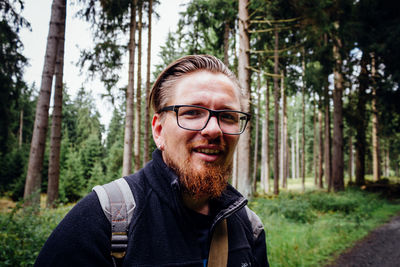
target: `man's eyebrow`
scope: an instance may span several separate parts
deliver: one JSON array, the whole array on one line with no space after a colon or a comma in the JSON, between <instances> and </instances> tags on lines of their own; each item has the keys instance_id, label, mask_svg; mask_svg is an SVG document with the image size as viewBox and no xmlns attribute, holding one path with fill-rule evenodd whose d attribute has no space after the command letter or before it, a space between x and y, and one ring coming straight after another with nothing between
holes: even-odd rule
<instances>
[{"instance_id":1,"label":"man's eyebrow","mask_svg":"<svg viewBox=\"0 0 400 267\"><path fill-rule=\"evenodd\" d=\"M234 106L224 104L224 105L220 106L222 107L217 109L218 110L240 110L240 107L239 109L232 107ZM202 102L194 102L189 105L191 105L203 107L208 108L206 103Z\"/></svg>"}]
</instances>

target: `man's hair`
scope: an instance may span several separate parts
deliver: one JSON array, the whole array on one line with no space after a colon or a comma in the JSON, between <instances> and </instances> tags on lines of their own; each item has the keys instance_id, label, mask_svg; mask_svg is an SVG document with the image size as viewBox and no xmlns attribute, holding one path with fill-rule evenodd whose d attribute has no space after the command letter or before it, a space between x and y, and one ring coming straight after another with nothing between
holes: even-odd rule
<instances>
[{"instance_id":1,"label":"man's hair","mask_svg":"<svg viewBox=\"0 0 400 267\"><path fill-rule=\"evenodd\" d=\"M233 83L240 96L241 102L244 97L241 97L242 93L237 79L235 75L222 61L215 57L210 55L188 55L177 60L166 67L159 75L152 87L149 97L149 105L153 108L154 112L158 112L161 108L165 106L173 93L173 90L171 90L178 80L187 74L202 70L208 71L214 73L220 73L226 75Z\"/></svg>"}]
</instances>

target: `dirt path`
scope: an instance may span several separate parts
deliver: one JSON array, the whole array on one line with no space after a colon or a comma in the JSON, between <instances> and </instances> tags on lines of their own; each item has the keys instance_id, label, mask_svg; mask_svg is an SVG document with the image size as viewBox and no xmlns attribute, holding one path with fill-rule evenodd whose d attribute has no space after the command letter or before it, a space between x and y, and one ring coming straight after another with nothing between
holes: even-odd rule
<instances>
[{"instance_id":1,"label":"dirt path","mask_svg":"<svg viewBox=\"0 0 400 267\"><path fill-rule=\"evenodd\" d=\"M385 224L374 230L366 237L362 240L358 242L355 246L339 256L333 264L326 266L327 267L376 267L400 267L400 215L398 215Z\"/></svg>"}]
</instances>

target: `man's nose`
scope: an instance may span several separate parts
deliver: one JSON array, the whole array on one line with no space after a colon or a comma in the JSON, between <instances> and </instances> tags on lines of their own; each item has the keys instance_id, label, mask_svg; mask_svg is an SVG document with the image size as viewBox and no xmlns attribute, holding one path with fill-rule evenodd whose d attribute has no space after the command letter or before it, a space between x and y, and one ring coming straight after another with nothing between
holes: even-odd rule
<instances>
[{"instance_id":1,"label":"man's nose","mask_svg":"<svg viewBox=\"0 0 400 267\"><path fill-rule=\"evenodd\" d=\"M218 123L218 119L214 116L212 116L209 120L206 126L201 132L202 135L213 139L222 135L222 131Z\"/></svg>"}]
</instances>

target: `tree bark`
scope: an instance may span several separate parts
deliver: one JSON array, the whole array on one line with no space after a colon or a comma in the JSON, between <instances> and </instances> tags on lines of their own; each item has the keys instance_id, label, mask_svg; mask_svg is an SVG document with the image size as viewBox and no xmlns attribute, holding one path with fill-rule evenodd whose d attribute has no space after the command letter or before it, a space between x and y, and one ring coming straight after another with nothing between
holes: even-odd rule
<instances>
[{"instance_id":1,"label":"tree bark","mask_svg":"<svg viewBox=\"0 0 400 267\"><path fill-rule=\"evenodd\" d=\"M130 32L129 43L128 42L129 51L129 61L128 80L128 84L126 96L126 115L125 119L124 140L123 165L122 172L122 176L126 176L132 173L132 156L133 134L134 112L134 75L135 55L135 51L136 43L135 45L136 22L136 10L137 0L133 0L131 4Z\"/></svg>"},{"instance_id":2,"label":"tree bark","mask_svg":"<svg viewBox=\"0 0 400 267\"><path fill-rule=\"evenodd\" d=\"M324 89L324 102L325 100L324 107L324 126L325 132L324 147L324 151L325 173L325 181L328 185L328 192L330 192L332 187L331 162L331 138L330 117L330 104L329 89L328 84L325 84Z\"/></svg>"},{"instance_id":3,"label":"tree bark","mask_svg":"<svg viewBox=\"0 0 400 267\"><path fill-rule=\"evenodd\" d=\"M233 157L233 162L232 179L232 186L236 188L238 188L238 148L236 148Z\"/></svg>"},{"instance_id":4,"label":"tree bark","mask_svg":"<svg viewBox=\"0 0 400 267\"><path fill-rule=\"evenodd\" d=\"M263 171L261 176L262 180L262 187L264 191L265 194L269 193L270 189L269 176L270 171L269 160L269 86L268 79L266 79L266 84L265 105L265 116L263 128L263 151L262 155Z\"/></svg>"},{"instance_id":5,"label":"tree bark","mask_svg":"<svg viewBox=\"0 0 400 267\"><path fill-rule=\"evenodd\" d=\"M300 162L300 151L299 134L299 124L300 123L296 122L296 145L295 143L296 149L295 153L296 155L296 178L300 178L301 169ZM305 188L305 181L302 180L302 189L304 192Z\"/></svg>"},{"instance_id":6,"label":"tree bark","mask_svg":"<svg viewBox=\"0 0 400 267\"><path fill-rule=\"evenodd\" d=\"M59 192L60 161L60 156L62 120L63 89L63 75L64 57L65 33L66 5L62 13L62 22L59 27L59 38L57 50L57 59L55 67L55 79L54 100L54 104L52 116L52 121L50 141L50 149L48 173L47 202L47 207L54 207L58 198Z\"/></svg>"},{"instance_id":7,"label":"tree bark","mask_svg":"<svg viewBox=\"0 0 400 267\"><path fill-rule=\"evenodd\" d=\"M239 47L238 70L238 79L244 93L244 97L250 104L250 74L249 70L250 62L249 54L250 46L248 30L248 0L239 0ZM249 197L252 193L250 167L250 153L251 131L251 125L249 125L247 130L241 135L238 146L238 189L245 197ZM249 111L249 105L247 102L244 108L245 111Z\"/></svg>"},{"instance_id":8,"label":"tree bark","mask_svg":"<svg viewBox=\"0 0 400 267\"><path fill-rule=\"evenodd\" d=\"M284 72L282 72L281 81L281 86L282 108L282 128L281 149L281 167L282 173L281 171L282 177L282 186L283 188L287 188L287 112L286 95L284 87Z\"/></svg>"},{"instance_id":9,"label":"tree bark","mask_svg":"<svg viewBox=\"0 0 400 267\"><path fill-rule=\"evenodd\" d=\"M319 134L318 143L319 147L318 160L319 171L318 172L319 175L318 180L318 186L321 190L324 186L323 185L323 177L324 173L323 166L323 131L322 112L322 101L320 97L320 106L318 110L318 129Z\"/></svg>"},{"instance_id":10,"label":"tree bark","mask_svg":"<svg viewBox=\"0 0 400 267\"><path fill-rule=\"evenodd\" d=\"M137 77L136 100L135 122L134 133L134 154L135 172L139 170L142 166L141 161L141 126L142 124L141 107L142 98L141 93L142 89L141 86L142 78L141 80L142 58L142 23L143 5L142 1L139 1L138 12L138 64Z\"/></svg>"},{"instance_id":11,"label":"tree bark","mask_svg":"<svg viewBox=\"0 0 400 267\"><path fill-rule=\"evenodd\" d=\"M275 29L275 35L274 58L274 113L274 194L277 195L279 194L279 86L278 82L279 68L279 56L278 52L279 46L279 36L278 31L279 30Z\"/></svg>"},{"instance_id":12,"label":"tree bark","mask_svg":"<svg viewBox=\"0 0 400 267\"><path fill-rule=\"evenodd\" d=\"M48 124L48 119L49 105L51 93L52 83L57 55L59 25L62 23L62 18L63 10L65 10L66 2L65 0L53 0L49 30L42 74L41 86L37 103L34 126L32 137L27 174L24 191L24 201L26 206L33 205L38 205L40 201L41 171L42 170L46 139L46 135Z\"/></svg>"},{"instance_id":13,"label":"tree bark","mask_svg":"<svg viewBox=\"0 0 400 267\"><path fill-rule=\"evenodd\" d=\"M351 184L352 180L352 174L353 170L352 166L353 162L353 144L352 137L353 136L349 135L349 153L348 170L349 181Z\"/></svg>"},{"instance_id":14,"label":"tree bark","mask_svg":"<svg viewBox=\"0 0 400 267\"><path fill-rule=\"evenodd\" d=\"M256 99L257 105L257 112L255 118L256 116L255 135L254 154L253 159L254 157L253 164L253 192L257 192L257 180L258 160L258 151L259 135L259 131L260 103L260 97L261 97L260 93L261 87L261 83L260 72L258 73L257 86L257 101Z\"/></svg>"},{"instance_id":15,"label":"tree bark","mask_svg":"<svg viewBox=\"0 0 400 267\"><path fill-rule=\"evenodd\" d=\"M335 60L334 75L334 85L333 98L334 108L333 121L334 125L333 134L333 149L332 170L333 188L335 192L344 190L344 174L343 147L343 116L342 105L343 83L343 76L341 71L342 65L341 55L339 50L342 46L341 45L341 41L337 36L333 46L333 55Z\"/></svg>"},{"instance_id":16,"label":"tree bark","mask_svg":"<svg viewBox=\"0 0 400 267\"><path fill-rule=\"evenodd\" d=\"M315 92L314 94L313 113L313 133L314 137L313 142L313 158L314 178L314 185L317 186L318 184L318 160L319 156L318 151L318 144L317 125L317 120L316 105L316 101Z\"/></svg>"},{"instance_id":17,"label":"tree bark","mask_svg":"<svg viewBox=\"0 0 400 267\"><path fill-rule=\"evenodd\" d=\"M305 156L306 152L305 147L305 115L306 117L305 110L305 79L304 77L306 69L305 62L305 52L303 48L302 66L303 74L302 97L302 134L301 145L302 147L301 152L302 150L301 157L301 162L302 170L301 168L302 187L303 193L305 190L305 171L306 167L305 162Z\"/></svg>"},{"instance_id":18,"label":"tree bark","mask_svg":"<svg viewBox=\"0 0 400 267\"><path fill-rule=\"evenodd\" d=\"M380 168L381 170L380 163L380 148L378 132L379 130L379 124L377 104L377 96L375 76L376 75L375 62L375 58L373 53L371 53L371 66L372 88L372 144L373 148L372 152L373 156L373 180L377 182L380 178Z\"/></svg>"},{"instance_id":19,"label":"tree bark","mask_svg":"<svg viewBox=\"0 0 400 267\"><path fill-rule=\"evenodd\" d=\"M296 172L295 155L295 142L293 136L291 139L291 147L292 163L292 178L293 180L296 176Z\"/></svg>"},{"instance_id":20,"label":"tree bark","mask_svg":"<svg viewBox=\"0 0 400 267\"><path fill-rule=\"evenodd\" d=\"M149 0L148 19L148 36L147 59L147 63L146 86L146 94L145 117L145 122L144 145L144 158L143 160L145 165L149 160L149 154L150 132L150 106L148 98L149 98L150 91L151 61L151 44L152 38L151 40L152 30L152 13L153 1Z\"/></svg>"},{"instance_id":21,"label":"tree bark","mask_svg":"<svg viewBox=\"0 0 400 267\"><path fill-rule=\"evenodd\" d=\"M24 111L25 110L21 109L20 114L19 126L18 133L18 147L20 148L22 146L23 134L23 125Z\"/></svg>"},{"instance_id":22,"label":"tree bark","mask_svg":"<svg viewBox=\"0 0 400 267\"><path fill-rule=\"evenodd\" d=\"M390 151L389 153L390 149L389 144L387 144L387 146L385 150L386 151L385 155L386 153L385 162L385 174L386 178L389 178L390 174Z\"/></svg>"}]
</instances>

